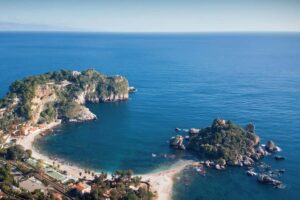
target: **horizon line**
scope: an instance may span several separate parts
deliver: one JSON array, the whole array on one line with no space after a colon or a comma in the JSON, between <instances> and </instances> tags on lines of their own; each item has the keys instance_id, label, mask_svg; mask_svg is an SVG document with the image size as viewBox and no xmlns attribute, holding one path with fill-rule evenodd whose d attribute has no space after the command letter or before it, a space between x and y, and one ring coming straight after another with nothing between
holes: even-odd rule
<instances>
[{"instance_id":1,"label":"horizon line","mask_svg":"<svg viewBox=\"0 0 300 200\"><path fill-rule=\"evenodd\" d=\"M0 33L80 33L101 34L105 33L114 34L200 34L211 33L216 34L221 33L288 33L295 34L300 33L300 29L299 31L279 30L273 31L275 30L269 31L258 30L252 31L95 31L75 30L0 30Z\"/></svg>"}]
</instances>

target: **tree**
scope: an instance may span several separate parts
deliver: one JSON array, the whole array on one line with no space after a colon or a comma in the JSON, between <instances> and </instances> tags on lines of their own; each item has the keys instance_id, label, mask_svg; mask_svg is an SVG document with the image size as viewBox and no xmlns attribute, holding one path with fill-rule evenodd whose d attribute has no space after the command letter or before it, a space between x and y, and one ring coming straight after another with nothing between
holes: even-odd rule
<instances>
[{"instance_id":1,"label":"tree","mask_svg":"<svg viewBox=\"0 0 300 200\"><path fill-rule=\"evenodd\" d=\"M41 159L40 159L37 161L36 168L38 171L38 172L42 172L42 171L44 167L44 161Z\"/></svg>"},{"instance_id":2,"label":"tree","mask_svg":"<svg viewBox=\"0 0 300 200\"><path fill-rule=\"evenodd\" d=\"M32 150L31 149L27 149L26 152L29 158L32 156Z\"/></svg>"},{"instance_id":3,"label":"tree","mask_svg":"<svg viewBox=\"0 0 300 200\"><path fill-rule=\"evenodd\" d=\"M135 177L134 178L133 176L132 181L135 187L139 186L141 182L141 180L142 178L137 176Z\"/></svg>"},{"instance_id":4,"label":"tree","mask_svg":"<svg viewBox=\"0 0 300 200\"><path fill-rule=\"evenodd\" d=\"M20 145L16 145L9 147L7 150L6 155L6 159L9 160L19 160L23 159L28 158L28 154L24 151L24 148Z\"/></svg>"}]
</instances>

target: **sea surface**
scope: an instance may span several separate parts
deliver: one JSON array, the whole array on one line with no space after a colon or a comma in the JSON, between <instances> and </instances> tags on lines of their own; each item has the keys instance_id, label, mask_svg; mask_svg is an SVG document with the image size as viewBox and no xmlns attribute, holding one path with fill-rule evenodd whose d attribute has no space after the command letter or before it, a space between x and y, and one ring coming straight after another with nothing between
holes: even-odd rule
<instances>
[{"instance_id":1,"label":"sea surface","mask_svg":"<svg viewBox=\"0 0 300 200\"><path fill-rule=\"evenodd\" d=\"M48 136L43 138L35 145L41 152L93 170L111 172L117 169L133 169L135 173L140 174L163 169L180 159L191 159L196 157L186 152L178 152L170 149L166 140L176 134L173 128L208 127L214 118L219 117L230 119L243 126L249 122L255 123L257 131L263 142L272 139L283 149L279 154L287 157L285 161L275 161L271 156L263 160L274 168L287 170L280 179L286 184L285 189L277 189L257 183L256 178L245 176L245 168L230 168L225 171L208 170L206 176L188 172L182 173L173 190L173 196L175 200L226 199L242 199L246 200L261 199L300 199L300 35L280 33L190 34L121 34L63 33L0 33L0 96L4 96L11 82L24 77L61 69L80 70L92 68L109 75L121 74L127 77L130 84L138 89L137 93L131 95L128 101L119 103L89 104L88 107L98 116L98 120L85 123L63 125Z\"/></svg>"}]
</instances>

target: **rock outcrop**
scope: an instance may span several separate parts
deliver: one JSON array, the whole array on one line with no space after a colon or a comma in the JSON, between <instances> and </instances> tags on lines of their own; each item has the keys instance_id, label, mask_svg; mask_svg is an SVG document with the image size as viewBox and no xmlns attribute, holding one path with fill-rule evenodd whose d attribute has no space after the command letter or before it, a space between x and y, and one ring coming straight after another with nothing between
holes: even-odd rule
<instances>
[{"instance_id":1,"label":"rock outcrop","mask_svg":"<svg viewBox=\"0 0 300 200\"><path fill-rule=\"evenodd\" d=\"M183 150L185 150L186 149L183 143L184 139L181 135L177 135L177 136L170 139L170 146L176 149Z\"/></svg>"},{"instance_id":2,"label":"rock outcrop","mask_svg":"<svg viewBox=\"0 0 300 200\"><path fill-rule=\"evenodd\" d=\"M74 114L75 113L73 116L69 116L65 117L70 121L68 122L81 122L93 120L97 119L97 116L94 114L87 108L83 106L78 106L76 110L73 110Z\"/></svg>"},{"instance_id":3,"label":"rock outcrop","mask_svg":"<svg viewBox=\"0 0 300 200\"><path fill-rule=\"evenodd\" d=\"M270 140L270 141L267 142L265 146L265 148L268 152L273 153L279 151L279 147L275 145L275 143L274 142Z\"/></svg>"},{"instance_id":4,"label":"rock outcrop","mask_svg":"<svg viewBox=\"0 0 300 200\"><path fill-rule=\"evenodd\" d=\"M258 182L266 184L274 185L272 186L276 187L280 187L278 186L282 185L282 182L273 178L270 176L266 174L259 174L259 176L257 178Z\"/></svg>"}]
</instances>

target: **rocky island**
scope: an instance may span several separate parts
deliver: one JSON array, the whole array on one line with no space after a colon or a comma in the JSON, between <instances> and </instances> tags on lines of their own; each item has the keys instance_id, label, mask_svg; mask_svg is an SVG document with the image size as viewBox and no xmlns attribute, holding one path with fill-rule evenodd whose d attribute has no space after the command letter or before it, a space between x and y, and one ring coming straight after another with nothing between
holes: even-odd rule
<instances>
[{"instance_id":1,"label":"rocky island","mask_svg":"<svg viewBox=\"0 0 300 200\"><path fill-rule=\"evenodd\" d=\"M213 167L218 170L224 169L228 166L246 166L248 170L247 174L251 176L255 176L258 174L254 171L254 167L263 157L279 151L281 149L272 141L268 141L265 146L260 144L260 138L256 133L254 124L250 123L243 128L229 120L219 119L218 118L213 120L211 126L202 129L190 128L188 136L177 135L170 139L170 147L180 150L186 150L196 152L200 159L207 159L200 164L204 164L208 167ZM258 166L259 172L257 180L262 183L270 184L276 187L281 187L282 183L278 180L274 179L276 172L283 173L283 170L278 170L272 171L270 166L269 166L264 163L260 163ZM275 160L284 160L284 157L280 156L275 156ZM176 127L175 131L179 132L182 130Z\"/></svg>"},{"instance_id":2,"label":"rocky island","mask_svg":"<svg viewBox=\"0 0 300 200\"><path fill-rule=\"evenodd\" d=\"M127 79L121 76L116 76L110 77L102 74L94 70L90 69L82 72L61 70L61 71L47 73L42 75L28 77L20 81L16 81L11 85L7 94L0 102L0 132L17 135L24 134L31 131L35 126L39 126L60 120L67 121L77 122L96 119L96 117L85 105L86 102L97 102L118 101L128 99L129 87Z\"/></svg>"},{"instance_id":3,"label":"rocky island","mask_svg":"<svg viewBox=\"0 0 300 200\"><path fill-rule=\"evenodd\" d=\"M229 165L250 165L253 163L253 159L258 160L263 154L258 147L260 140L259 136L255 134L254 126L250 124L244 129L230 121L231 120L226 121L221 119L215 119L210 127L199 129L191 128L189 132L189 138L188 142L185 147L183 143L183 137L179 135L172 139L171 140L171 146L180 149L184 149L186 148L198 152L199 156L204 156L209 158L217 162L222 166ZM177 146L174 144L178 144Z\"/></svg>"}]
</instances>

